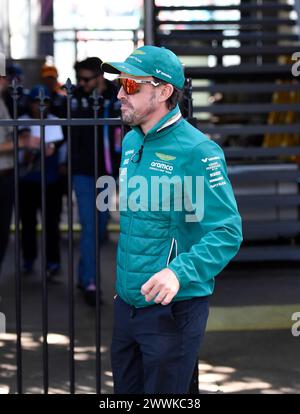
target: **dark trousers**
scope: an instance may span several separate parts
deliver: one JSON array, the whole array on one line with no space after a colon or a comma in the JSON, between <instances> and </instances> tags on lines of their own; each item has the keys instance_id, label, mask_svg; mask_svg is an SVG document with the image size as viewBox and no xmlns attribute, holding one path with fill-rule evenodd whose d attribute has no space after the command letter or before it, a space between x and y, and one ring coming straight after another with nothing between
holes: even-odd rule
<instances>
[{"instance_id":1,"label":"dark trousers","mask_svg":"<svg viewBox=\"0 0 300 414\"><path fill-rule=\"evenodd\" d=\"M13 204L14 196L14 192L13 169L10 173L3 175L0 172L0 204L1 208L0 221L0 269L1 271L1 266L7 246L9 235L11 219Z\"/></svg>"},{"instance_id":2,"label":"dark trousers","mask_svg":"<svg viewBox=\"0 0 300 414\"><path fill-rule=\"evenodd\" d=\"M115 394L186 394L188 391L199 350L204 335L209 309L207 297L175 302L165 306L161 305L155 305L144 308L135 308L130 306L118 296L114 301L114 327L111 351L111 355Z\"/></svg>"},{"instance_id":3,"label":"dark trousers","mask_svg":"<svg viewBox=\"0 0 300 414\"><path fill-rule=\"evenodd\" d=\"M41 184L38 182L22 181L20 184L20 216L22 224L22 245L23 259L27 261L34 261L37 256L37 236L36 232L37 216L37 212L41 210ZM60 240L59 225L61 206L61 194L57 183L47 183L46 188L46 256L47 262L60 263Z\"/></svg>"}]
</instances>

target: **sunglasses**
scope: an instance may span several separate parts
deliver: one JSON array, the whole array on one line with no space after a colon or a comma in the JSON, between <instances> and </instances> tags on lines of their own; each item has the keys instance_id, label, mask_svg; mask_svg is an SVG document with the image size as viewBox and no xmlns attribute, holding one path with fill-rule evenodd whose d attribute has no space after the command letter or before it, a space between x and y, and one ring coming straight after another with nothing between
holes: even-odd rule
<instances>
[{"instance_id":1,"label":"sunglasses","mask_svg":"<svg viewBox=\"0 0 300 414\"><path fill-rule=\"evenodd\" d=\"M97 75L96 75L89 77L79 76L77 77L77 81L79 82L81 81L85 83L88 83L90 80L98 78L97 77Z\"/></svg>"},{"instance_id":2,"label":"sunglasses","mask_svg":"<svg viewBox=\"0 0 300 414\"><path fill-rule=\"evenodd\" d=\"M140 91L141 85L142 84L150 84L156 87L161 83L159 82L155 82L151 80L145 80L135 79L123 77L117 77L120 87L124 87L123 88L126 93L126 94L131 95L135 94Z\"/></svg>"}]
</instances>

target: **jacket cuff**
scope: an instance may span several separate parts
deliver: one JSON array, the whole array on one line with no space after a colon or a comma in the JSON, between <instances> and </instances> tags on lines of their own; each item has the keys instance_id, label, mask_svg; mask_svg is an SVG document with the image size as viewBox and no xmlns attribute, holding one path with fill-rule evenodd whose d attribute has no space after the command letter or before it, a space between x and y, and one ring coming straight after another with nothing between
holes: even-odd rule
<instances>
[{"instance_id":1,"label":"jacket cuff","mask_svg":"<svg viewBox=\"0 0 300 414\"><path fill-rule=\"evenodd\" d=\"M189 281L185 276L180 270L180 267L175 265L176 264L172 262L166 267L168 268L174 273L178 280L180 285L180 289L185 287L188 285Z\"/></svg>"}]
</instances>

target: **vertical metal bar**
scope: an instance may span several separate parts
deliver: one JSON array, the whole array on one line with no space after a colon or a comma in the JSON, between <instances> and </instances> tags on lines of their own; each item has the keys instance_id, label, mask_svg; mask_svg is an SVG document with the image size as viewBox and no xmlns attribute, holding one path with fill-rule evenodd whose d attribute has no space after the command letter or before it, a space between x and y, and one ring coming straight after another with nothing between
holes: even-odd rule
<instances>
[{"instance_id":1,"label":"vertical metal bar","mask_svg":"<svg viewBox=\"0 0 300 414\"><path fill-rule=\"evenodd\" d=\"M41 216L42 230L41 257L42 288L42 320L43 342L43 377L44 393L48 394L49 383L48 362L48 345L47 341L48 329L48 298L47 283L46 260L46 213L47 215L46 206L46 163L45 156L46 158L45 145L45 126L41 124L40 129L41 170L41 194L42 212ZM45 98L44 89L41 88L39 93L40 105L40 120L44 121L45 106Z\"/></svg>"},{"instance_id":2,"label":"vertical metal bar","mask_svg":"<svg viewBox=\"0 0 300 414\"><path fill-rule=\"evenodd\" d=\"M154 13L155 4L154 6L154 0L149 0L144 2L144 41L145 45L153 45L155 41L154 26L155 28Z\"/></svg>"},{"instance_id":3,"label":"vertical metal bar","mask_svg":"<svg viewBox=\"0 0 300 414\"><path fill-rule=\"evenodd\" d=\"M188 108L187 109L187 119L192 125L196 126L197 119L193 118L193 108L192 87L192 80L191 78L187 78L186 82L187 104ZM199 373L198 366L198 357L197 357L189 389L189 394L199 394L199 381L198 377Z\"/></svg>"},{"instance_id":4,"label":"vertical metal bar","mask_svg":"<svg viewBox=\"0 0 300 414\"><path fill-rule=\"evenodd\" d=\"M134 48L135 50L138 46L138 30L134 29L133 32L133 42Z\"/></svg>"},{"instance_id":5,"label":"vertical metal bar","mask_svg":"<svg viewBox=\"0 0 300 414\"><path fill-rule=\"evenodd\" d=\"M298 36L300 39L300 0L295 0L294 3L294 7L296 11L297 15L297 19L298 25L297 23L298 29Z\"/></svg>"},{"instance_id":6,"label":"vertical metal bar","mask_svg":"<svg viewBox=\"0 0 300 414\"><path fill-rule=\"evenodd\" d=\"M68 174L68 246L68 288L69 320L69 368L70 390L71 395L75 393L75 375L74 352L74 342L75 338L74 334L75 330L74 321L74 288L73 243L73 214L72 191L72 156L71 129L70 125L67 125L67 150L68 162L67 166ZM71 108L72 86L71 80L68 78L66 83L67 99L67 120L71 120Z\"/></svg>"},{"instance_id":7,"label":"vertical metal bar","mask_svg":"<svg viewBox=\"0 0 300 414\"><path fill-rule=\"evenodd\" d=\"M41 23L41 27L50 27L50 30L42 31L39 32L39 40L38 44L39 48L38 54L41 56L48 56L46 55L54 56L54 39L53 24L54 20L53 9L53 0L40 0L40 7L41 13L40 17Z\"/></svg>"},{"instance_id":8,"label":"vertical metal bar","mask_svg":"<svg viewBox=\"0 0 300 414\"><path fill-rule=\"evenodd\" d=\"M193 106L192 89L192 80L193 79L189 78L187 80L187 90L188 108L188 119L192 119L193 117Z\"/></svg>"},{"instance_id":9,"label":"vertical metal bar","mask_svg":"<svg viewBox=\"0 0 300 414\"><path fill-rule=\"evenodd\" d=\"M15 224L15 289L16 311L16 333L17 337L16 339L17 373L17 391L20 395L22 392L22 345L21 341L22 331L22 289L21 280L20 257L20 223L19 200L19 158L18 139L17 126L13 126L13 133L14 157L14 180ZM12 89L13 107L13 119L17 119L18 114L17 113L18 87L15 78L12 83L13 91Z\"/></svg>"},{"instance_id":10,"label":"vertical metal bar","mask_svg":"<svg viewBox=\"0 0 300 414\"><path fill-rule=\"evenodd\" d=\"M11 56L11 39L12 35L10 25L10 13L9 0L6 0L5 11L7 18L7 41L6 50L7 56Z\"/></svg>"},{"instance_id":11,"label":"vertical metal bar","mask_svg":"<svg viewBox=\"0 0 300 414\"><path fill-rule=\"evenodd\" d=\"M100 260L99 237L99 216L96 204L96 196L94 201L95 213L95 237L96 269L96 393L101 395L101 326L100 303L100 297L101 293L100 282L101 284L100 275ZM97 195L96 188L96 183L98 178L99 164L99 153L98 130L98 126L94 124L94 177L95 181L94 186L95 192L95 196ZM95 89L92 96L93 100L93 109L94 119L97 119L99 108L99 99L100 97L98 91Z\"/></svg>"}]
</instances>

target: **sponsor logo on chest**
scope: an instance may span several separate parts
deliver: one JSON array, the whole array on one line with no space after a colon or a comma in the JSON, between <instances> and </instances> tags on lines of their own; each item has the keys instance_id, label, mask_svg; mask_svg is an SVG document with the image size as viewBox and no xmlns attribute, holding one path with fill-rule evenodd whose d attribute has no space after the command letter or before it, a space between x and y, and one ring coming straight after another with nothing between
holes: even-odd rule
<instances>
[{"instance_id":1,"label":"sponsor logo on chest","mask_svg":"<svg viewBox=\"0 0 300 414\"><path fill-rule=\"evenodd\" d=\"M159 159L153 160L150 164L150 165L149 169L154 171L163 172L168 174L172 174L174 167L172 163L176 158L177 157L167 154L165 154L157 152L156 151L155 156Z\"/></svg>"}]
</instances>

